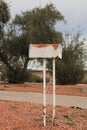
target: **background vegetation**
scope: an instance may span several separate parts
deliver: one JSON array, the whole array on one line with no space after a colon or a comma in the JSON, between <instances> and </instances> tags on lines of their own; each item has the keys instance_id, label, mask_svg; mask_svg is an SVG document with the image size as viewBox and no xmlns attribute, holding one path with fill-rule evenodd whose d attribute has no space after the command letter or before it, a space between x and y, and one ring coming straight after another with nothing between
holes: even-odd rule
<instances>
[{"instance_id":1,"label":"background vegetation","mask_svg":"<svg viewBox=\"0 0 87 130\"><path fill-rule=\"evenodd\" d=\"M63 49L62 60L57 61L56 64L56 79L57 83L64 84L72 84L81 83L82 80L84 75L84 64L85 66L84 59L86 58L85 55L86 57L84 50L84 40L81 40L80 38L80 34L78 33L74 36L66 35L64 41Z\"/></svg>"},{"instance_id":2,"label":"background vegetation","mask_svg":"<svg viewBox=\"0 0 87 130\"><path fill-rule=\"evenodd\" d=\"M61 32L56 31L55 24L61 21L65 22L64 17L54 6L53 4L47 5L43 8L35 8L31 10L24 12L19 15L16 15L14 19L10 20L11 19L10 15L9 6L4 0L1 1L0 10L0 57L1 65L3 65L2 70L4 66L5 72L5 74L3 70L3 74L8 78L8 82L11 83L24 83L24 82L33 80L35 77L32 78L32 73L26 69L29 61L28 52L30 43L31 44L36 43L40 44L45 43L43 44L50 43L63 43L63 59L56 62L56 79L57 83L64 84L74 84L80 82L83 77L84 73L84 50L82 44L84 44L83 40L81 41L79 33L76 36L63 38L63 36ZM48 65L49 69L51 69L50 61L49 60Z\"/></svg>"}]
</instances>

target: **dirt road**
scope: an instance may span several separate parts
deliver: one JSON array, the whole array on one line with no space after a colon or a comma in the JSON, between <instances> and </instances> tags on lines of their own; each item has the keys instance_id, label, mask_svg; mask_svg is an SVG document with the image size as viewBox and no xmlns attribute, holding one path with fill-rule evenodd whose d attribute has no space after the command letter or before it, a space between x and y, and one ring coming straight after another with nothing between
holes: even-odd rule
<instances>
[{"instance_id":1,"label":"dirt road","mask_svg":"<svg viewBox=\"0 0 87 130\"><path fill-rule=\"evenodd\" d=\"M42 104L43 102L43 94L41 93L27 92L21 92L7 91L0 91L0 100L4 100L17 101L29 102ZM74 96L60 95L56 95L56 105L61 106L66 106L71 107L73 106L85 109L87 109L87 97ZM47 94L47 104L52 104L53 99L52 94Z\"/></svg>"}]
</instances>

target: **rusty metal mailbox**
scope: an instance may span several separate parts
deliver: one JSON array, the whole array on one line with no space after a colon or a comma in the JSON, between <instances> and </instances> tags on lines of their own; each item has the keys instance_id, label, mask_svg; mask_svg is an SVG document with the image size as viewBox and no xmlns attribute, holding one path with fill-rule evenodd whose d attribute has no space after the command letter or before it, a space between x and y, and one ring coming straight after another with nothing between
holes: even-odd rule
<instances>
[{"instance_id":1,"label":"rusty metal mailbox","mask_svg":"<svg viewBox=\"0 0 87 130\"><path fill-rule=\"evenodd\" d=\"M29 49L29 58L62 58L62 45L60 44L30 44Z\"/></svg>"},{"instance_id":2,"label":"rusty metal mailbox","mask_svg":"<svg viewBox=\"0 0 87 130\"><path fill-rule=\"evenodd\" d=\"M44 124L44 128L46 125L46 59L51 58L49 59L53 59L53 114L52 121L54 125L55 121L55 109L56 105L55 98L55 60L56 58L60 58L61 60L62 56L62 45L60 44L30 44L29 49L29 58L34 59L39 59L37 58L43 59L43 115L44 113L43 117L44 116L43 120Z\"/></svg>"}]
</instances>

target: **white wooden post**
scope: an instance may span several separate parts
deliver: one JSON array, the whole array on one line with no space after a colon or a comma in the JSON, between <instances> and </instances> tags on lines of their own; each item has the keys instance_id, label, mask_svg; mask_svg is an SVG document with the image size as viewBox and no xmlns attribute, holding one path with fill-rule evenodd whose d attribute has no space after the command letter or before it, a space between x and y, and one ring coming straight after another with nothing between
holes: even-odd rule
<instances>
[{"instance_id":1,"label":"white wooden post","mask_svg":"<svg viewBox=\"0 0 87 130\"><path fill-rule=\"evenodd\" d=\"M46 125L46 59L43 59L43 116L44 120L43 118L44 124L44 128Z\"/></svg>"},{"instance_id":2,"label":"white wooden post","mask_svg":"<svg viewBox=\"0 0 87 130\"><path fill-rule=\"evenodd\" d=\"M56 105L55 98L55 59L53 59L53 117L52 122L54 125L55 121L55 103Z\"/></svg>"}]
</instances>

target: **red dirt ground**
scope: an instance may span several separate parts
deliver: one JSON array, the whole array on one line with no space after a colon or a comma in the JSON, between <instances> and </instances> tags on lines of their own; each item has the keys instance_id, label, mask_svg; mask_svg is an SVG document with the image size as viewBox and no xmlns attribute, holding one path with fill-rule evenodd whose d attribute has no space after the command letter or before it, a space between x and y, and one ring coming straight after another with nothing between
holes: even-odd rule
<instances>
[{"instance_id":1,"label":"red dirt ground","mask_svg":"<svg viewBox=\"0 0 87 130\"><path fill-rule=\"evenodd\" d=\"M55 124L53 127L52 122L52 106L48 105L47 108L47 125L45 129L43 126L43 106L39 104L27 103L23 102L19 103L20 102L4 101L0 101L0 130L87 130L87 110L74 109L74 108L61 107L57 106L56 109L56 115Z\"/></svg>"},{"instance_id":2,"label":"red dirt ground","mask_svg":"<svg viewBox=\"0 0 87 130\"><path fill-rule=\"evenodd\" d=\"M55 124L53 127L52 122L52 106L48 105L47 106L47 125L45 129L43 126L43 105L39 104L30 103L26 102L0 101L0 130L87 130L87 110L79 109L64 107L56 106L56 113ZM41 84L28 84L14 85L4 84L0 84L0 90L5 91L9 90L10 91L27 91L38 92L42 92L43 88ZM66 86L56 86L56 92L57 94L72 95L86 96L87 98L87 92L85 91L83 91L86 86L87 88L87 85L68 85ZM52 93L52 86L48 85L47 88L47 93Z\"/></svg>"},{"instance_id":3,"label":"red dirt ground","mask_svg":"<svg viewBox=\"0 0 87 130\"><path fill-rule=\"evenodd\" d=\"M87 97L87 85L85 84L78 84L76 85L56 85L56 94L65 95L80 96L82 96ZM43 85L41 84L37 84L32 83L28 84L0 84L0 90L6 91L4 90L13 91L18 91L21 92L19 91L24 92L37 92L42 93L43 91ZM47 93L52 93L52 85L47 84Z\"/></svg>"}]
</instances>

